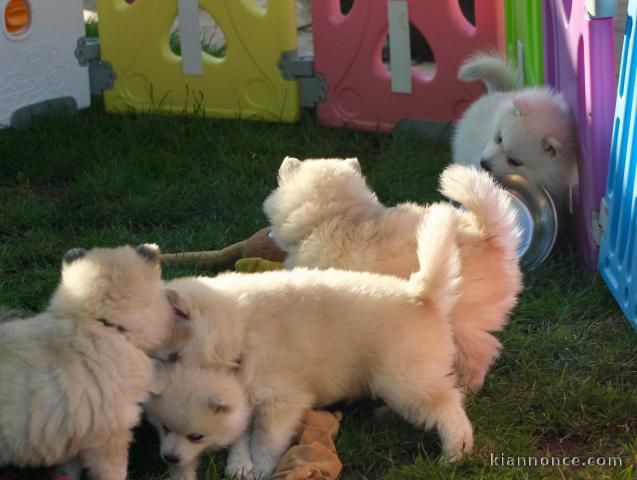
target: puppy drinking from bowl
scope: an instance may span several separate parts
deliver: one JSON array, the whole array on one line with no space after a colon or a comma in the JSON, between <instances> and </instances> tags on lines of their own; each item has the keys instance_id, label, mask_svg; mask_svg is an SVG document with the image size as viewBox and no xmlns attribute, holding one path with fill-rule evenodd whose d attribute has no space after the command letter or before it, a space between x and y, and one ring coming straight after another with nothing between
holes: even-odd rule
<instances>
[{"instance_id":1,"label":"puppy drinking from bowl","mask_svg":"<svg viewBox=\"0 0 637 480\"><path fill-rule=\"evenodd\" d=\"M459 69L458 78L464 81L482 80L488 92L471 105L457 124L452 143L453 162L480 167L490 172L497 178L510 174L522 175L531 183L547 190L559 210L566 210L569 202L570 186L576 182L577 162L576 137L571 112L562 95L546 87L535 87L516 89L517 78L512 68L500 57L486 53L480 53L468 59Z\"/></svg>"}]
</instances>

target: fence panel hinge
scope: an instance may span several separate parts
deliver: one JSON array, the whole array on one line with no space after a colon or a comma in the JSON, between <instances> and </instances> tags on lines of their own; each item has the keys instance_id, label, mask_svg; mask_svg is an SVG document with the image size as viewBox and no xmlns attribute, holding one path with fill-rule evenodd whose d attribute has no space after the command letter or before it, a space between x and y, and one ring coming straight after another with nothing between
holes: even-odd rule
<instances>
[{"instance_id":1,"label":"fence panel hinge","mask_svg":"<svg viewBox=\"0 0 637 480\"><path fill-rule=\"evenodd\" d=\"M286 80L298 80L300 88L300 103L302 107L313 107L318 103L325 101L328 91L327 83L322 75L315 73L313 57L299 57L297 50L289 52L283 52L278 65L279 69Z\"/></svg>"},{"instance_id":2,"label":"fence panel hinge","mask_svg":"<svg viewBox=\"0 0 637 480\"><path fill-rule=\"evenodd\" d=\"M103 91L112 89L116 79L116 75L110 63L100 60L99 38L89 38L81 37L78 41L75 53L76 58L81 66L88 66L89 70L90 91L92 95L100 95Z\"/></svg>"}]
</instances>

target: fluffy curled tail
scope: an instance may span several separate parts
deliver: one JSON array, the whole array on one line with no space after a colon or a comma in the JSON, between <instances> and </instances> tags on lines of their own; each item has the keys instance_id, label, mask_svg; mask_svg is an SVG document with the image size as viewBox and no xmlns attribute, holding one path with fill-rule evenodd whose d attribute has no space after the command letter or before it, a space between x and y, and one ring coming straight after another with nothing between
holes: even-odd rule
<instances>
[{"instance_id":1,"label":"fluffy curled tail","mask_svg":"<svg viewBox=\"0 0 637 480\"><path fill-rule=\"evenodd\" d=\"M461 204L472 213L479 229L481 229L485 240L509 251L513 257L521 237L517 222L517 214L512 204L509 194L497 184L491 175L485 171L469 166L455 164L446 168L441 176L439 191L446 197Z\"/></svg>"},{"instance_id":2,"label":"fluffy curled tail","mask_svg":"<svg viewBox=\"0 0 637 480\"><path fill-rule=\"evenodd\" d=\"M515 89L518 83L516 74L512 67L504 60L497 55L488 53L478 53L465 61L461 66L458 72L458 78L463 81L472 81L479 80L483 81L486 86L488 93L510 91Z\"/></svg>"},{"instance_id":3,"label":"fluffy curled tail","mask_svg":"<svg viewBox=\"0 0 637 480\"><path fill-rule=\"evenodd\" d=\"M499 186L487 172L472 167L460 165L451 165L442 173L440 181L440 192L448 198L462 204L467 210L466 217L478 230L484 246L490 250L489 257L497 267L498 284L492 287L499 289L499 303L490 306L494 308L480 309L472 314L470 305L464 305L464 310L451 316L458 352L457 363L461 381L472 391L476 391L482 386L486 373L498 355L501 347L500 342L490 332L501 330L508 320L508 314L515 304L517 294L521 287L521 278L516 251L520 236L515 211L508 193ZM472 295L465 290L464 294Z\"/></svg>"},{"instance_id":4,"label":"fluffy curled tail","mask_svg":"<svg viewBox=\"0 0 637 480\"><path fill-rule=\"evenodd\" d=\"M409 282L415 296L424 301L430 301L445 315L449 313L455 304L457 297L456 292L460 277L460 263L459 254L456 242L457 220L455 209L448 204L434 204L428 208L427 214L417 231L417 254L419 262L419 270L411 275Z\"/></svg>"}]
</instances>

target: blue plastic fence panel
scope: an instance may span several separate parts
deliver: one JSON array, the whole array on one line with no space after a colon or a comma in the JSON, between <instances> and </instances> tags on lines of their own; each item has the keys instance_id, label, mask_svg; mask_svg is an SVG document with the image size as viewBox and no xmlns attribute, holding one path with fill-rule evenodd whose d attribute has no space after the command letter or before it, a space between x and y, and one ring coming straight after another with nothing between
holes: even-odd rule
<instances>
[{"instance_id":1,"label":"blue plastic fence panel","mask_svg":"<svg viewBox=\"0 0 637 480\"><path fill-rule=\"evenodd\" d=\"M637 113L636 79L637 73L637 51L635 41L635 21L637 17L637 0L630 0L623 47L612 141L607 189L605 200L608 207L608 216L605 234L602 240L599 259L599 270L623 311L632 324L633 328L637 331L637 189L636 183L637 157L637 133L636 129Z\"/></svg>"}]
</instances>

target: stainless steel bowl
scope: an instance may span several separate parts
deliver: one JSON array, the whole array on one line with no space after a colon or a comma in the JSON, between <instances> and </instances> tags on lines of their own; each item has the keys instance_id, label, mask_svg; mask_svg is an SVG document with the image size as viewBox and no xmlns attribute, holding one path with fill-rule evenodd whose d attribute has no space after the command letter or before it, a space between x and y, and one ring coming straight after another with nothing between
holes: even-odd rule
<instances>
[{"instance_id":1,"label":"stainless steel bowl","mask_svg":"<svg viewBox=\"0 0 637 480\"><path fill-rule=\"evenodd\" d=\"M529 183L527 179L519 175L511 174L497 179L510 194L518 214L518 223L522 231L522 238L517 251L521 266L524 271L531 271L538 267L549 255L556 241L558 230L558 220L557 211L553 200L548 192L544 188Z\"/></svg>"}]
</instances>

